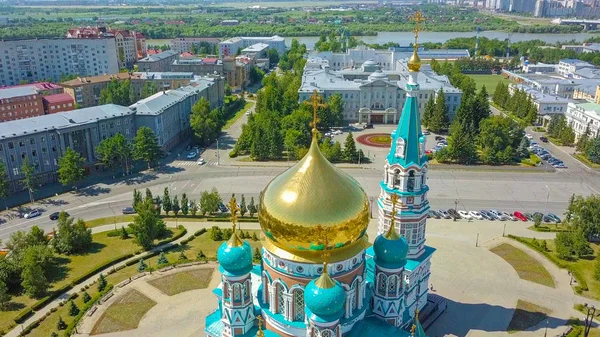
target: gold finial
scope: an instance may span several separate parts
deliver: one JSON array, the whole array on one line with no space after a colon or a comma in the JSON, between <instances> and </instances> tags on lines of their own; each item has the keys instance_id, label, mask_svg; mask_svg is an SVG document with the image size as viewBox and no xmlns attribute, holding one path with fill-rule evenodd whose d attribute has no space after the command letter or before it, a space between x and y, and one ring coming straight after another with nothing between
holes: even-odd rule
<instances>
[{"instance_id":1,"label":"gold finial","mask_svg":"<svg viewBox=\"0 0 600 337\"><path fill-rule=\"evenodd\" d=\"M415 22L415 27L413 31L415 37L414 48L413 53L409 60L408 65L409 70L414 72L418 72L420 70L421 62L417 52L418 50L418 33L422 30L421 26L421 22L426 21L421 11L417 11L414 16L410 17L410 20Z\"/></svg>"},{"instance_id":2,"label":"gold finial","mask_svg":"<svg viewBox=\"0 0 600 337\"><path fill-rule=\"evenodd\" d=\"M310 103L313 108L313 121L309 124L313 127L312 128L313 137L316 137L317 133L317 125L320 120L317 114L319 106L320 107L325 107L328 105L326 104L320 103L322 100L321 96L319 95L317 90L316 89L313 91L313 95L309 98L311 99L311 103Z\"/></svg>"},{"instance_id":3,"label":"gold finial","mask_svg":"<svg viewBox=\"0 0 600 337\"><path fill-rule=\"evenodd\" d=\"M228 243L227 243L229 247L238 247L243 245L243 244L242 240L238 237L237 232L236 224L237 222L237 214L240 209L239 208L236 201L235 197L231 197L229 204L229 207L231 212L232 230L233 232L230 239L229 238Z\"/></svg>"},{"instance_id":4,"label":"gold finial","mask_svg":"<svg viewBox=\"0 0 600 337\"><path fill-rule=\"evenodd\" d=\"M391 240L397 240L400 238L397 233L395 229L396 203L397 205L398 199L399 199L397 194L393 193L390 198L391 198L392 206L391 217L390 226L387 232L384 236L386 239Z\"/></svg>"},{"instance_id":5,"label":"gold finial","mask_svg":"<svg viewBox=\"0 0 600 337\"><path fill-rule=\"evenodd\" d=\"M328 239L327 232L322 226L317 226L316 231L321 239L324 243L324 247L322 255L323 263L323 271L320 277L315 281L315 285L320 288L325 289L331 288L335 286L335 281L329 276L327 267L328 265L327 260L330 254L328 249L329 243Z\"/></svg>"},{"instance_id":6,"label":"gold finial","mask_svg":"<svg viewBox=\"0 0 600 337\"><path fill-rule=\"evenodd\" d=\"M258 315L256 318L258 322L258 331L256 336L259 337L264 337L264 333L262 329L262 327L264 320L261 315Z\"/></svg>"},{"instance_id":7,"label":"gold finial","mask_svg":"<svg viewBox=\"0 0 600 337\"><path fill-rule=\"evenodd\" d=\"M414 337L416 329L416 325L414 324L413 323L411 330L410 329L411 335L412 336Z\"/></svg>"}]
</instances>

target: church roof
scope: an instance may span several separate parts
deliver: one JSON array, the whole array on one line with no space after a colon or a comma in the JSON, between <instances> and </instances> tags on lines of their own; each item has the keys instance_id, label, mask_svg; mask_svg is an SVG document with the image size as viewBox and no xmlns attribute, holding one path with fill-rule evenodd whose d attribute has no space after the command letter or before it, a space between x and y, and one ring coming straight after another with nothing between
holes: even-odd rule
<instances>
[{"instance_id":1,"label":"church roof","mask_svg":"<svg viewBox=\"0 0 600 337\"><path fill-rule=\"evenodd\" d=\"M407 167L413 164L420 166L427 160L424 153L420 153L420 143L422 136L417 97L413 97L407 96L401 115L397 130L392 133L392 139L390 152L388 153L387 160L388 164L398 164L403 167ZM401 154L398 154L398 148L404 146L404 150L400 150Z\"/></svg>"}]
</instances>

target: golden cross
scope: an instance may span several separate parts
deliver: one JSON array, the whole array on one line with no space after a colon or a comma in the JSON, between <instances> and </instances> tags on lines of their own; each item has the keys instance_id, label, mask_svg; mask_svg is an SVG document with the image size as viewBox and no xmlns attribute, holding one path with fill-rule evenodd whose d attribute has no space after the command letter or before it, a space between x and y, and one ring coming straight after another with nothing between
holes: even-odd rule
<instances>
[{"instance_id":1,"label":"golden cross","mask_svg":"<svg viewBox=\"0 0 600 337\"><path fill-rule=\"evenodd\" d=\"M320 107L325 107L328 105L326 104L320 103L322 100L321 96L319 95L317 90L315 89L312 96L310 97L311 101L311 105L313 108L313 120L310 125L312 126L313 130L313 134L316 135L317 127L317 125L320 120L317 115L318 109Z\"/></svg>"},{"instance_id":2,"label":"golden cross","mask_svg":"<svg viewBox=\"0 0 600 337\"><path fill-rule=\"evenodd\" d=\"M418 32L422 30L421 26L421 22L422 22L426 21L421 11L419 9L413 16L409 17L410 20L415 22L415 27L413 31L415 34L415 48L419 47L418 46Z\"/></svg>"},{"instance_id":3,"label":"golden cross","mask_svg":"<svg viewBox=\"0 0 600 337\"><path fill-rule=\"evenodd\" d=\"M237 203L235 197L233 197L230 199L229 206L231 213L231 220L233 224L233 232L235 232L236 228L237 217L237 213L240 209L237 205Z\"/></svg>"},{"instance_id":4,"label":"golden cross","mask_svg":"<svg viewBox=\"0 0 600 337\"><path fill-rule=\"evenodd\" d=\"M258 315L256 318L258 322L258 327L261 332L262 330L262 326L264 322L264 320L261 315Z\"/></svg>"}]
</instances>

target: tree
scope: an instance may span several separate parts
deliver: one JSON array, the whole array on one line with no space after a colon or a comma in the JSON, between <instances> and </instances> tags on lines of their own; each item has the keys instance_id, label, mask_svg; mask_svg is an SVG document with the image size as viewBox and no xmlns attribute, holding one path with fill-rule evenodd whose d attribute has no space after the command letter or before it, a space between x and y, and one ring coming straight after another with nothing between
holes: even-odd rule
<instances>
[{"instance_id":1,"label":"tree","mask_svg":"<svg viewBox=\"0 0 600 337\"><path fill-rule=\"evenodd\" d=\"M269 59L269 63L271 67L273 67L277 65L279 61L279 55L277 50L273 48L269 48L267 51L267 56Z\"/></svg>"},{"instance_id":2,"label":"tree","mask_svg":"<svg viewBox=\"0 0 600 337\"><path fill-rule=\"evenodd\" d=\"M189 201L185 192L184 194L183 192L181 200L181 204L180 208L183 215L187 216L189 212Z\"/></svg>"},{"instance_id":3,"label":"tree","mask_svg":"<svg viewBox=\"0 0 600 337\"><path fill-rule=\"evenodd\" d=\"M132 231L138 244L145 249L148 249L152 247L154 240L162 236L166 230L166 226L164 222L154 210L154 204L145 201L141 206L137 216L134 218L133 223L129 223L129 227Z\"/></svg>"},{"instance_id":4,"label":"tree","mask_svg":"<svg viewBox=\"0 0 600 337\"><path fill-rule=\"evenodd\" d=\"M249 216L252 217L253 217L256 212L256 208L255 204L254 199L252 196L249 204L248 207Z\"/></svg>"},{"instance_id":5,"label":"tree","mask_svg":"<svg viewBox=\"0 0 600 337\"><path fill-rule=\"evenodd\" d=\"M261 69L256 66L252 66L250 69L249 75L248 78L249 78L251 83L260 83L262 80L265 74Z\"/></svg>"},{"instance_id":6,"label":"tree","mask_svg":"<svg viewBox=\"0 0 600 337\"><path fill-rule=\"evenodd\" d=\"M30 200L33 204L34 200L35 202L34 197L35 187L37 179L36 180L34 167L28 162L27 158L25 158L22 163L21 171L22 171L24 177L22 181L23 185L28 189Z\"/></svg>"},{"instance_id":7,"label":"tree","mask_svg":"<svg viewBox=\"0 0 600 337\"><path fill-rule=\"evenodd\" d=\"M257 241L259 240L257 235L255 231L252 235L252 239L253 241Z\"/></svg>"},{"instance_id":8,"label":"tree","mask_svg":"<svg viewBox=\"0 0 600 337\"><path fill-rule=\"evenodd\" d=\"M182 262L184 261L188 261L188 259L184 252L185 251L181 251L179 256L178 257L178 261Z\"/></svg>"},{"instance_id":9,"label":"tree","mask_svg":"<svg viewBox=\"0 0 600 337\"><path fill-rule=\"evenodd\" d=\"M65 212L60 212L58 220L58 229L52 242L55 249L59 252L67 255L84 251L90 247L92 243L92 236L91 229L87 228L84 221L78 218L77 223L73 224L74 220L72 217L68 217Z\"/></svg>"},{"instance_id":10,"label":"tree","mask_svg":"<svg viewBox=\"0 0 600 337\"><path fill-rule=\"evenodd\" d=\"M472 123L474 127L474 131L478 133L481 121L487 118L491 115L491 111L489 106L488 95L485 85L483 85L473 101L471 107L473 110L473 121Z\"/></svg>"},{"instance_id":11,"label":"tree","mask_svg":"<svg viewBox=\"0 0 600 337\"><path fill-rule=\"evenodd\" d=\"M9 294L7 285L4 281L0 280L0 310L4 311L6 310L11 299L11 295Z\"/></svg>"},{"instance_id":12,"label":"tree","mask_svg":"<svg viewBox=\"0 0 600 337\"><path fill-rule=\"evenodd\" d=\"M22 286L26 293L31 297L38 298L44 296L48 288L48 282L42 266L37 259L33 250L28 249L25 254L23 265L23 270L21 275L22 281Z\"/></svg>"},{"instance_id":13,"label":"tree","mask_svg":"<svg viewBox=\"0 0 600 337\"><path fill-rule=\"evenodd\" d=\"M535 214L534 217L534 227L537 228L541 225L542 221L542 215L540 214Z\"/></svg>"},{"instance_id":14,"label":"tree","mask_svg":"<svg viewBox=\"0 0 600 337\"><path fill-rule=\"evenodd\" d=\"M172 202L169 194L169 190L168 187L165 187L164 189L162 203L162 207L167 216L172 209Z\"/></svg>"},{"instance_id":15,"label":"tree","mask_svg":"<svg viewBox=\"0 0 600 337\"><path fill-rule=\"evenodd\" d=\"M60 330L65 330L67 327L67 325L60 315L59 318L57 322L57 329Z\"/></svg>"},{"instance_id":16,"label":"tree","mask_svg":"<svg viewBox=\"0 0 600 337\"><path fill-rule=\"evenodd\" d=\"M258 261L260 261L262 259L262 255L258 247L256 248L255 248L253 256L253 260Z\"/></svg>"},{"instance_id":17,"label":"tree","mask_svg":"<svg viewBox=\"0 0 600 337\"><path fill-rule=\"evenodd\" d=\"M58 178L60 183L65 186L72 185L76 189L76 183L80 181L84 178L85 169L82 167L85 163L85 159L80 154L69 147L65 152L63 156L58 160Z\"/></svg>"},{"instance_id":18,"label":"tree","mask_svg":"<svg viewBox=\"0 0 600 337\"><path fill-rule=\"evenodd\" d=\"M212 188L211 192L205 191L202 193L200 203L200 208L203 215L209 213L217 211L219 205L222 201L220 196L216 188Z\"/></svg>"},{"instance_id":19,"label":"tree","mask_svg":"<svg viewBox=\"0 0 600 337\"><path fill-rule=\"evenodd\" d=\"M528 158L530 154L528 148L530 144L529 140L525 137L523 137L517 149L517 155L521 158Z\"/></svg>"},{"instance_id":20,"label":"tree","mask_svg":"<svg viewBox=\"0 0 600 337\"><path fill-rule=\"evenodd\" d=\"M106 278L105 278L103 274L100 274L98 281L97 280L98 286L98 291L101 292L106 288L107 284Z\"/></svg>"},{"instance_id":21,"label":"tree","mask_svg":"<svg viewBox=\"0 0 600 337\"><path fill-rule=\"evenodd\" d=\"M329 125L333 127L341 126L343 122L343 118L344 102L342 98L341 94L337 93L329 97L326 109L330 110L329 111Z\"/></svg>"},{"instance_id":22,"label":"tree","mask_svg":"<svg viewBox=\"0 0 600 337\"><path fill-rule=\"evenodd\" d=\"M169 262L164 252L161 251L159 258L157 262L159 266L163 266L169 264Z\"/></svg>"},{"instance_id":23,"label":"tree","mask_svg":"<svg viewBox=\"0 0 600 337\"><path fill-rule=\"evenodd\" d=\"M206 256L203 252L204 251L200 250L197 255L196 259L199 261L206 261L207 257Z\"/></svg>"},{"instance_id":24,"label":"tree","mask_svg":"<svg viewBox=\"0 0 600 337\"><path fill-rule=\"evenodd\" d=\"M224 89L225 96L231 96L232 94L232 90L228 83L226 83Z\"/></svg>"},{"instance_id":25,"label":"tree","mask_svg":"<svg viewBox=\"0 0 600 337\"><path fill-rule=\"evenodd\" d=\"M219 241L223 240L223 232L219 227L215 226L213 226L210 230L210 234L209 232L210 238L214 241Z\"/></svg>"},{"instance_id":26,"label":"tree","mask_svg":"<svg viewBox=\"0 0 600 337\"><path fill-rule=\"evenodd\" d=\"M450 128L450 136L448 140L447 154L449 159L459 163L472 164L476 162L477 158L477 154L474 140L472 134L457 121L455 121Z\"/></svg>"},{"instance_id":27,"label":"tree","mask_svg":"<svg viewBox=\"0 0 600 337\"><path fill-rule=\"evenodd\" d=\"M247 211L247 209L244 195L242 193L240 204L240 215L243 217Z\"/></svg>"},{"instance_id":28,"label":"tree","mask_svg":"<svg viewBox=\"0 0 600 337\"><path fill-rule=\"evenodd\" d=\"M144 126L139 128L136 135L134 139L133 148L133 154L134 158L138 160L142 160L146 162L149 168L151 167L151 163L154 162L160 158L162 154L162 151L158 145L158 141L154 133L150 128Z\"/></svg>"},{"instance_id":29,"label":"tree","mask_svg":"<svg viewBox=\"0 0 600 337\"><path fill-rule=\"evenodd\" d=\"M107 87L100 92L99 105L109 104L113 104L125 106L129 106L135 102L135 95L134 95L130 80L120 81L114 79L110 81Z\"/></svg>"},{"instance_id":30,"label":"tree","mask_svg":"<svg viewBox=\"0 0 600 337\"><path fill-rule=\"evenodd\" d=\"M8 208L6 204L6 200L8 196L9 188L9 182L7 174L7 170L5 165L4 163L0 161L0 196L4 201L5 208Z\"/></svg>"},{"instance_id":31,"label":"tree","mask_svg":"<svg viewBox=\"0 0 600 337\"><path fill-rule=\"evenodd\" d=\"M559 138L561 142L564 146L571 146L574 144L575 136L574 130L572 129L571 125L568 125L562 129L559 135Z\"/></svg>"},{"instance_id":32,"label":"tree","mask_svg":"<svg viewBox=\"0 0 600 337\"><path fill-rule=\"evenodd\" d=\"M349 162L353 163L357 162L358 158L358 154L352 132L349 132L348 136L346 138L344 146L344 159Z\"/></svg>"},{"instance_id":33,"label":"tree","mask_svg":"<svg viewBox=\"0 0 600 337\"><path fill-rule=\"evenodd\" d=\"M600 281L600 255L599 253L596 257L594 267L594 278L598 281Z\"/></svg>"},{"instance_id":34,"label":"tree","mask_svg":"<svg viewBox=\"0 0 600 337\"><path fill-rule=\"evenodd\" d=\"M587 148L587 146L590 141L589 137L590 135L590 123L588 123L584 132L579 138L576 144L576 151L581 153L585 153Z\"/></svg>"},{"instance_id":35,"label":"tree","mask_svg":"<svg viewBox=\"0 0 600 337\"><path fill-rule=\"evenodd\" d=\"M566 125L566 121L564 115L560 114L553 114L551 117L549 124L548 122L547 133L548 135L555 138L559 137L560 133L562 130Z\"/></svg>"},{"instance_id":36,"label":"tree","mask_svg":"<svg viewBox=\"0 0 600 337\"><path fill-rule=\"evenodd\" d=\"M180 207L179 200L177 195L174 196L172 204L172 209L176 217L177 217L179 212L181 208Z\"/></svg>"},{"instance_id":37,"label":"tree","mask_svg":"<svg viewBox=\"0 0 600 337\"><path fill-rule=\"evenodd\" d=\"M592 140L587 144L585 154L588 159L592 162L598 164L600 164L600 138L596 138Z\"/></svg>"},{"instance_id":38,"label":"tree","mask_svg":"<svg viewBox=\"0 0 600 337\"><path fill-rule=\"evenodd\" d=\"M98 156L101 163L107 167L112 168L123 167L123 174L128 174L130 166L129 162L132 155L132 148L126 137L120 133L118 133L113 136L102 140L95 149L95 151Z\"/></svg>"},{"instance_id":39,"label":"tree","mask_svg":"<svg viewBox=\"0 0 600 337\"><path fill-rule=\"evenodd\" d=\"M153 81L145 81L143 88L142 86L141 97L139 98L143 99L151 96L158 92L158 90L155 82Z\"/></svg>"},{"instance_id":40,"label":"tree","mask_svg":"<svg viewBox=\"0 0 600 337\"><path fill-rule=\"evenodd\" d=\"M441 88L437 94L434 112L428 122L428 129L433 132L438 133L443 130L448 129L449 123L449 118L444 93Z\"/></svg>"},{"instance_id":41,"label":"tree","mask_svg":"<svg viewBox=\"0 0 600 337\"><path fill-rule=\"evenodd\" d=\"M430 122L433 117L435 109L435 102L434 95L430 95L430 96L425 106L424 111L422 118L422 125L426 128L428 128Z\"/></svg>"},{"instance_id":42,"label":"tree","mask_svg":"<svg viewBox=\"0 0 600 337\"><path fill-rule=\"evenodd\" d=\"M124 240L128 239L129 238L129 234L127 230L122 225L121 232L121 239Z\"/></svg>"},{"instance_id":43,"label":"tree","mask_svg":"<svg viewBox=\"0 0 600 337\"><path fill-rule=\"evenodd\" d=\"M225 122L222 112L218 109L210 110L210 103L203 97L198 101L196 102L192 108L192 113L190 117L190 124L195 136L201 144L208 145L217 139Z\"/></svg>"},{"instance_id":44,"label":"tree","mask_svg":"<svg viewBox=\"0 0 600 337\"><path fill-rule=\"evenodd\" d=\"M84 303L88 303L91 299L91 297L87 291L84 291L82 298L84 302Z\"/></svg>"},{"instance_id":45,"label":"tree","mask_svg":"<svg viewBox=\"0 0 600 337\"><path fill-rule=\"evenodd\" d=\"M142 203L142 197L141 192L140 192L136 189L134 189L133 192L133 199L132 204L133 208L137 210L138 205Z\"/></svg>"},{"instance_id":46,"label":"tree","mask_svg":"<svg viewBox=\"0 0 600 337\"><path fill-rule=\"evenodd\" d=\"M501 116L492 116L482 121L480 128L480 132L477 141L481 148L481 154L480 158L484 164L503 164L513 162L515 155L515 151L518 147L524 135L524 130L515 121L510 118Z\"/></svg>"},{"instance_id":47,"label":"tree","mask_svg":"<svg viewBox=\"0 0 600 337\"><path fill-rule=\"evenodd\" d=\"M80 310L75 303L74 303L72 299L70 302L69 313L69 315L73 317L77 316L79 314Z\"/></svg>"},{"instance_id":48,"label":"tree","mask_svg":"<svg viewBox=\"0 0 600 337\"><path fill-rule=\"evenodd\" d=\"M144 272L147 268L148 267L143 258L140 258L137 269L138 273L140 273Z\"/></svg>"},{"instance_id":49,"label":"tree","mask_svg":"<svg viewBox=\"0 0 600 337\"><path fill-rule=\"evenodd\" d=\"M191 203L190 211L192 215L192 216L196 216L196 215L198 211L198 206L195 200L192 200Z\"/></svg>"}]
</instances>

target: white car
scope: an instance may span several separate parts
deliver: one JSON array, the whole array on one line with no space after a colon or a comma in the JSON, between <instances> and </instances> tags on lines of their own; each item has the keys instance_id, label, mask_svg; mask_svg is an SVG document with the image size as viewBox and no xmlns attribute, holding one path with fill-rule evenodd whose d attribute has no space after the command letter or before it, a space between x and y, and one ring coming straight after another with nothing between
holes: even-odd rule
<instances>
[{"instance_id":1,"label":"white car","mask_svg":"<svg viewBox=\"0 0 600 337\"><path fill-rule=\"evenodd\" d=\"M440 147L446 147L449 145L446 143L440 142L439 141L436 145Z\"/></svg>"},{"instance_id":2,"label":"white car","mask_svg":"<svg viewBox=\"0 0 600 337\"><path fill-rule=\"evenodd\" d=\"M534 139L533 138L533 136L529 134L527 134L524 136L530 140Z\"/></svg>"},{"instance_id":3,"label":"white car","mask_svg":"<svg viewBox=\"0 0 600 337\"><path fill-rule=\"evenodd\" d=\"M483 220L483 217L479 212L475 211L470 211L469 214L472 218L479 220Z\"/></svg>"},{"instance_id":4,"label":"white car","mask_svg":"<svg viewBox=\"0 0 600 337\"><path fill-rule=\"evenodd\" d=\"M197 153L195 152L191 152L187 155L187 159L194 159L196 157Z\"/></svg>"},{"instance_id":5,"label":"white car","mask_svg":"<svg viewBox=\"0 0 600 337\"><path fill-rule=\"evenodd\" d=\"M461 218L469 220L473 219L472 218L472 216L468 213L465 211L461 210L457 212L459 213L457 214L459 214Z\"/></svg>"},{"instance_id":6,"label":"white car","mask_svg":"<svg viewBox=\"0 0 600 337\"><path fill-rule=\"evenodd\" d=\"M204 165L206 163L204 159L203 158L199 158L197 162L198 165Z\"/></svg>"},{"instance_id":7,"label":"white car","mask_svg":"<svg viewBox=\"0 0 600 337\"><path fill-rule=\"evenodd\" d=\"M502 216L503 215L508 219L513 221L517 221L518 219L513 215L506 212L502 212Z\"/></svg>"},{"instance_id":8,"label":"white car","mask_svg":"<svg viewBox=\"0 0 600 337\"><path fill-rule=\"evenodd\" d=\"M30 212L25 214L24 217L24 218L28 219L36 217L41 215L41 214L38 210L34 210Z\"/></svg>"},{"instance_id":9,"label":"white car","mask_svg":"<svg viewBox=\"0 0 600 337\"><path fill-rule=\"evenodd\" d=\"M506 217L503 213L498 210L494 209L493 209L489 211L491 213L499 219L497 220L504 221L510 219Z\"/></svg>"},{"instance_id":10,"label":"white car","mask_svg":"<svg viewBox=\"0 0 600 337\"><path fill-rule=\"evenodd\" d=\"M334 133L332 134L338 135L342 134L342 131L338 130L335 130L331 132Z\"/></svg>"}]
</instances>

